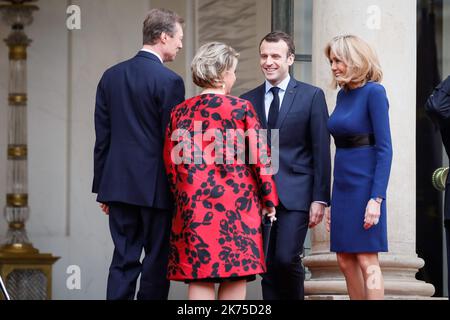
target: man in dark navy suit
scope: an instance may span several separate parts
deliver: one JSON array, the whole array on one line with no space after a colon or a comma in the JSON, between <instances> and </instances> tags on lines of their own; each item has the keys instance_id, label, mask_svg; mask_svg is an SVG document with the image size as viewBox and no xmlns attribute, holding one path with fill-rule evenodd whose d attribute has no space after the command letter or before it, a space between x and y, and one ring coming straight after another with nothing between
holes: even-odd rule
<instances>
[{"instance_id":1,"label":"man in dark navy suit","mask_svg":"<svg viewBox=\"0 0 450 320\"><path fill-rule=\"evenodd\" d=\"M285 299L304 299L304 270L302 265L301 256L308 227L312 228L322 221L325 209L330 199L330 140L327 128L328 112L323 90L295 80L289 76L289 67L294 63L295 49L292 37L283 32L275 31L265 36L260 43L260 65L266 80L262 85L242 96L254 105L265 128L272 132L273 137L278 135L278 146L274 145L277 139L272 139L271 149L279 147L279 171L274 177L278 192L280 204L277 208L277 220L271 229L267 261L267 273L263 275L262 286L264 300Z\"/></svg>"},{"instance_id":2,"label":"man in dark navy suit","mask_svg":"<svg viewBox=\"0 0 450 320\"><path fill-rule=\"evenodd\" d=\"M98 194L97 199L105 213L109 214L110 231L114 244L114 251L109 273L107 289L107 300L134 299L137 279L141 274L138 299L153 300L168 299L169 283L166 277L169 246L169 236L172 214L172 205L162 157L164 133L172 107L184 101L185 90L182 78L164 66L164 62L173 61L182 47L183 19L173 12L165 9L153 9L148 13L143 26L143 49L133 58L112 67L103 74L97 89L95 116L96 140L94 154L94 171L93 192ZM143 249L145 254L144 259L140 262Z\"/></svg>"}]
</instances>

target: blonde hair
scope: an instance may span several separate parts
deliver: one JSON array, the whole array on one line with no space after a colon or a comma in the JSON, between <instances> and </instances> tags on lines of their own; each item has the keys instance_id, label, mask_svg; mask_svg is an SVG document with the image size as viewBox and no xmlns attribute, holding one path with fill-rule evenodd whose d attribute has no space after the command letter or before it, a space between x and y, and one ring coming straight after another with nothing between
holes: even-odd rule
<instances>
[{"instance_id":1,"label":"blonde hair","mask_svg":"<svg viewBox=\"0 0 450 320\"><path fill-rule=\"evenodd\" d=\"M237 64L239 55L232 47L220 42L209 42L199 48L191 64L191 68L193 81L196 85L202 88L217 88L223 85L223 73L232 68Z\"/></svg>"},{"instance_id":2,"label":"blonde hair","mask_svg":"<svg viewBox=\"0 0 450 320\"><path fill-rule=\"evenodd\" d=\"M333 77L332 85L334 89L339 86L349 90L349 84L358 84L362 83L363 85L369 81L376 82L381 82L383 77L383 73L375 50L366 42L357 36L351 35L342 35L334 38L328 43L325 49L325 54L330 61L330 54L332 53L347 66L347 73L337 78Z\"/></svg>"}]
</instances>

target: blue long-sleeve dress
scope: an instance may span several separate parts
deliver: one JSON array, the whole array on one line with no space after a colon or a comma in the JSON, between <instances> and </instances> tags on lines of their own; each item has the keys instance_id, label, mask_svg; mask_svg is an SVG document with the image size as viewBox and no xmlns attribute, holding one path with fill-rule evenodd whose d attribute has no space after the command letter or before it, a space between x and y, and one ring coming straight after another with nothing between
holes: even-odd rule
<instances>
[{"instance_id":1,"label":"blue long-sleeve dress","mask_svg":"<svg viewBox=\"0 0 450 320\"><path fill-rule=\"evenodd\" d=\"M392 161L392 147L388 111L389 105L385 90L381 83L369 82L363 86L349 91L342 90L338 93L336 107L328 120L328 128L333 136L351 136L365 134L374 134L375 144L351 148L336 148L334 168L334 178L331 205L331 251L341 253L384 252L388 252L386 205L386 201L382 201L379 223L367 230L363 228L366 207L369 199L379 197L385 199Z\"/></svg>"}]
</instances>

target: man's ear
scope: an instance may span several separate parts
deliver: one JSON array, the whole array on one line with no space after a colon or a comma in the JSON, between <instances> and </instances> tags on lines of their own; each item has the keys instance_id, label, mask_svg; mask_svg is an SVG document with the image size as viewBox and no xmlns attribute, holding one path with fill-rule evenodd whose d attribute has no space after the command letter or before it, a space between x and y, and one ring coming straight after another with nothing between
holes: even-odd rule
<instances>
[{"instance_id":1,"label":"man's ear","mask_svg":"<svg viewBox=\"0 0 450 320\"><path fill-rule=\"evenodd\" d=\"M288 65L291 66L293 65L295 60L295 56L294 54L290 54L288 58Z\"/></svg>"},{"instance_id":2,"label":"man's ear","mask_svg":"<svg viewBox=\"0 0 450 320\"><path fill-rule=\"evenodd\" d=\"M160 40L162 44L165 44L167 41L168 35L164 32L162 32L160 36Z\"/></svg>"}]
</instances>

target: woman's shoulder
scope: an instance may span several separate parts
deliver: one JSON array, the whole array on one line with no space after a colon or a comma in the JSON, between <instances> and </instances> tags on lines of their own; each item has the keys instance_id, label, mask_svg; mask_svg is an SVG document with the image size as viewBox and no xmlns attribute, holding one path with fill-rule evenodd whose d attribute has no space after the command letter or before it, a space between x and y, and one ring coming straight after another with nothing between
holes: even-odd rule
<instances>
[{"instance_id":1,"label":"woman's shoulder","mask_svg":"<svg viewBox=\"0 0 450 320\"><path fill-rule=\"evenodd\" d=\"M176 105L171 109L171 113L172 115L177 114L180 112L184 114L186 111L191 109L197 105L201 104L201 100L200 96L194 96L183 101L177 105Z\"/></svg>"},{"instance_id":2,"label":"woman's shoulder","mask_svg":"<svg viewBox=\"0 0 450 320\"><path fill-rule=\"evenodd\" d=\"M233 96L229 96L236 104L241 106L247 110L253 110L254 108L253 104L248 100L239 97Z\"/></svg>"},{"instance_id":3,"label":"woman's shoulder","mask_svg":"<svg viewBox=\"0 0 450 320\"><path fill-rule=\"evenodd\" d=\"M232 102L232 103L239 104L251 104L249 100L243 99L239 97L231 95L226 95L226 98Z\"/></svg>"},{"instance_id":4,"label":"woman's shoulder","mask_svg":"<svg viewBox=\"0 0 450 320\"><path fill-rule=\"evenodd\" d=\"M386 90L384 86L381 83L377 82L369 82L366 84L366 88L367 88L369 93L372 94L381 94L385 95L386 94Z\"/></svg>"},{"instance_id":5,"label":"woman's shoulder","mask_svg":"<svg viewBox=\"0 0 450 320\"><path fill-rule=\"evenodd\" d=\"M369 84L369 88L367 91L367 99L369 107L370 108L376 108L376 110L379 110L381 106L385 106L388 110L389 108L389 102L385 88L382 84L374 82L370 82Z\"/></svg>"},{"instance_id":6,"label":"woman's shoulder","mask_svg":"<svg viewBox=\"0 0 450 320\"><path fill-rule=\"evenodd\" d=\"M203 94L192 97L187 99L174 108L190 107L194 106L205 105L210 107L229 106L246 109L246 110L250 109L254 109L254 108L251 102L245 99L235 96L231 95L215 94L211 94Z\"/></svg>"}]
</instances>

